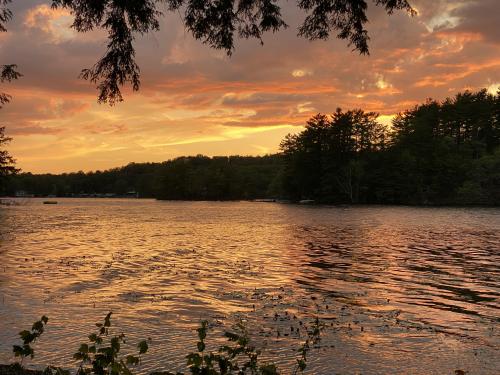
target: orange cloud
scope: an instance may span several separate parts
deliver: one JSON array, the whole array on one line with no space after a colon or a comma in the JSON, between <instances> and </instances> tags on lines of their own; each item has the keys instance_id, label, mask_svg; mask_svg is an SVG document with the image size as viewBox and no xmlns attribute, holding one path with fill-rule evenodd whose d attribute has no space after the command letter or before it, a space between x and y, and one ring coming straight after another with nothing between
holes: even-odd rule
<instances>
[{"instance_id":1,"label":"orange cloud","mask_svg":"<svg viewBox=\"0 0 500 375\"><path fill-rule=\"evenodd\" d=\"M25 16L24 25L29 29L36 29L42 31L50 36L50 41L54 43L58 43L76 37L76 33L70 27L73 22L73 18L67 9L55 9L46 4L43 4L29 10Z\"/></svg>"},{"instance_id":2,"label":"orange cloud","mask_svg":"<svg viewBox=\"0 0 500 375\"><path fill-rule=\"evenodd\" d=\"M482 64L463 64L453 65L441 64L437 64L437 67L441 67L452 68L457 69L457 72L451 73L442 73L437 76L427 76L415 83L415 87L424 87L428 86L435 87L446 85L453 81L455 81L469 76L480 71L498 67L500 67L500 59L492 61L486 62Z\"/></svg>"}]
</instances>

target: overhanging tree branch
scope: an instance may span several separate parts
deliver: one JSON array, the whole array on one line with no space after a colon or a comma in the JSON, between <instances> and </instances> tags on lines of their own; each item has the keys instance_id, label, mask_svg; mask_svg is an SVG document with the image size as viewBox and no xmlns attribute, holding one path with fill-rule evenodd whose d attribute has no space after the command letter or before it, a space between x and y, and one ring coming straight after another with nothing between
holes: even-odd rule
<instances>
[{"instance_id":1,"label":"overhanging tree branch","mask_svg":"<svg viewBox=\"0 0 500 375\"><path fill-rule=\"evenodd\" d=\"M97 85L99 102L106 102L112 105L123 100L121 89L125 84L130 84L135 92L140 86L140 70L135 60L134 40L136 34L144 34L159 29L159 20L163 13L160 9L179 12L186 28L197 39L216 49L223 49L229 56L234 51L236 38L257 38L262 44L262 37L265 32L275 32L288 26L282 17L279 0L89 0L52 0L52 8L67 8L75 17L72 27L79 32L86 32L96 29L105 29L108 33L108 41L106 53L94 66L81 72L80 77ZM297 7L307 15L297 34L310 40L329 38L332 33L336 33L336 37L347 41L355 50L362 54L368 54L369 50L368 43L369 37L364 25L368 22L366 14L368 5L366 0L297 0ZM401 10L413 15L414 11L407 0L371 0L374 5L383 7L388 14ZM0 31L5 31L5 24L13 16L7 6L12 0L0 0Z\"/></svg>"}]
</instances>

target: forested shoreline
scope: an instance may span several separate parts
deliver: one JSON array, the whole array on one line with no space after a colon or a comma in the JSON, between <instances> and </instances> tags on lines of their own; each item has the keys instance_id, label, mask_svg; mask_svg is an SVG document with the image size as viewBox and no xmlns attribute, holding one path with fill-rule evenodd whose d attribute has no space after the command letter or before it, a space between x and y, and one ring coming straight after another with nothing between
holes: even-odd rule
<instances>
[{"instance_id":1,"label":"forested shoreline","mask_svg":"<svg viewBox=\"0 0 500 375\"><path fill-rule=\"evenodd\" d=\"M21 173L3 182L3 195L14 195L20 192L37 196L125 196L134 192L140 197L179 200L227 200L264 199L313 200L320 203L441 205L500 205L500 93L493 95L483 90L476 92L464 92L442 102L430 100L396 116L390 128L377 122L378 114L357 109L344 112L339 108L330 116L319 114L310 119L301 133L287 136L281 143L279 154L253 157L249 156L209 157L203 156L181 157L161 163L133 163L121 168L87 173L81 172L57 175Z\"/></svg>"}]
</instances>

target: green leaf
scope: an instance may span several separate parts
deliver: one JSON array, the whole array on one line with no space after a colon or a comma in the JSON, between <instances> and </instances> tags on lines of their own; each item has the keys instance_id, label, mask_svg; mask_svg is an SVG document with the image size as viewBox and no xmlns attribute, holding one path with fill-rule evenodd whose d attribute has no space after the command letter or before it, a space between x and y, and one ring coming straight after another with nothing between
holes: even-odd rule
<instances>
[{"instance_id":1,"label":"green leaf","mask_svg":"<svg viewBox=\"0 0 500 375\"><path fill-rule=\"evenodd\" d=\"M118 353L120 350L120 338L118 337L113 337L110 341L111 346L112 350Z\"/></svg>"},{"instance_id":2,"label":"green leaf","mask_svg":"<svg viewBox=\"0 0 500 375\"><path fill-rule=\"evenodd\" d=\"M24 343L24 344L28 344L29 343L33 340L33 336L31 332L26 330L22 330L24 331L19 332L19 336L20 336Z\"/></svg>"},{"instance_id":3,"label":"green leaf","mask_svg":"<svg viewBox=\"0 0 500 375\"><path fill-rule=\"evenodd\" d=\"M137 357L130 355L129 354L126 358L126 364L131 365L138 365L140 363L140 359Z\"/></svg>"},{"instance_id":4,"label":"green leaf","mask_svg":"<svg viewBox=\"0 0 500 375\"><path fill-rule=\"evenodd\" d=\"M202 341L206 338L207 333L208 321L202 321L201 323L201 327L197 329L199 339Z\"/></svg>"},{"instance_id":5,"label":"green leaf","mask_svg":"<svg viewBox=\"0 0 500 375\"><path fill-rule=\"evenodd\" d=\"M110 321L112 313L113 312L109 312L105 318L104 323L104 327L110 327L111 325L111 321Z\"/></svg>"},{"instance_id":6,"label":"green leaf","mask_svg":"<svg viewBox=\"0 0 500 375\"><path fill-rule=\"evenodd\" d=\"M68 370L63 369L59 367L56 367L56 375L70 375L70 371Z\"/></svg>"},{"instance_id":7,"label":"green leaf","mask_svg":"<svg viewBox=\"0 0 500 375\"><path fill-rule=\"evenodd\" d=\"M186 355L188 367L189 366L200 366L202 363L202 357L197 353L192 353L187 356Z\"/></svg>"},{"instance_id":8,"label":"green leaf","mask_svg":"<svg viewBox=\"0 0 500 375\"><path fill-rule=\"evenodd\" d=\"M199 352L203 352L205 350L205 346L204 342L201 341L197 343L197 347Z\"/></svg>"},{"instance_id":9,"label":"green leaf","mask_svg":"<svg viewBox=\"0 0 500 375\"><path fill-rule=\"evenodd\" d=\"M15 357L18 357L23 355L23 348L17 345L14 345L13 348L13 350Z\"/></svg>"},{"instance_id":10,"label":"green leaf","mask_svg":"<svg viewBox=\"0 0 500 375\"><path fill-rule=\"evenodd\" d=\"M133 375L129 368L126 365L123 361L120 361L121 367L121 372L119 372L123 375Z\"/></svg>"},{"instance_id":11,"label":"green leaf","mask_svg":"<svg viewBox=\"0 0 500 375\"><path fill-rule=\"evenodd\" d=\"M29 356L32 358L34 357L34 351L29 345L25 345L23 348L24 353L22 355L26 357Z\"/></svg>"},{"instance_id":12,"label":"green leaf","mask_svg":"<svg viewBox=\"0 0 500 375\"><path fill-rule=\"evenodd\" d=\"M34 323L32 327L32 331L36 331L40 333L44 332L43 331L44 326L42 321L38 321Z\"/></svg>"},{"instance_id":13,"label":"green leaf","mask_svg":"<svg viewBox=\"0 0 500 375\"><path fill-rule=\"evenodd\" d=\"M229 340L230 341L236 342L240 340L240 336L234 333L230 332L225 332L224 334Z\"/></svg>"},{"instance_id":14,"label":"green leaf","mask_svg":"<svg viewBox=\"0 0 500 375\"><path fill-rule=\"evenodd\" d=\"M117 375L121 373L122 365L121 367L120 363L114 362L111 366L111 374L113 375Z\"/></svg>"},{"instance_id":15,"label":"green leaf","mask_svg":"<svg viewBox=\"0 0 500 375\"><path fill-rule=\"evenodd\" d=\"M149 348L148 344L146 340L142 340L144 341L139 342L138 346L139 352L139 354L143 354L147 352Z\"/></svg>"},{"instance_id":16,"label":"green leaf","mask_svg":"<svg viewBox=\"0 0 500 375\"><path fill-rule=\"evenodd\" d=\"M88 336L89 341L94 342L96 342L98 338L97 334L94 333Z\"/></svg>"},{"instance_id":17,"label":"green leaf","mask_svg":"<svg viewBox=\"0 0 500 375\"><path fill-rule=\"evenodd\" d=\"M112 357L114 352L112 348L110 347L106 347L104 348L99 348L97 351L97 353L108 357Z\"/></svg>"},{"instance_id":18,"label":"green leaf","mask_svg":"<svg viewBox=\"0 0 500 375\"><path fill-rule=\"evenodd\" d=\"M273 364L268 364L270 365L264 365L260 367L260 371L262 375L278 375L278 371L277 367Z\"/></svg>"},{"instance_id":19,"label":"green leaf","mask_svg":"<svg viewBox=\"0 0 500 375\"><path fill-rule=\"evenodd\" d=\"M306 369L306 365L307 366L305 361L303 360L305 359L302 359L298 360L300 359L297 360L300 371L304 371Z\"/></svg>"}]
</instances>

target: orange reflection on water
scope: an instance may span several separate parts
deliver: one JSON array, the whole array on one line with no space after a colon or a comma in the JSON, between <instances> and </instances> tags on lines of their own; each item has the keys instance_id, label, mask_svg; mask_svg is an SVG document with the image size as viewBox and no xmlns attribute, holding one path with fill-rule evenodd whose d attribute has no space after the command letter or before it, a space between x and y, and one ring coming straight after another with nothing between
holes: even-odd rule
<instances>
[{"instance_id":1,"label":"orange reflection on water","mask_svg":"<svg viewBox=\"0 0 500 375\"><path fill-rule=\"evenodd\" d=\"M18 332L44 313L50 317L50 325L39 348L41 358L59 365L72 365L71 354L106 312L114 311L120 330L130 334L131 342L136 338L153 337L151 356L145 360L144 371L159 369L166 360L183 363L183 354L194 348L194 328L200 319L210 319L215 335L240 318L245 319L258 345L266 345L266 354L284 366L294 364L295 349L304 338L304 327L312 317L319 315L326 326L320 348L310 361L314 374L329 374L333 371L373 373L401 372L412 373L447 372L458 363L464 362L486 371L497 367L499 336L494 329L499 307L498 294L499 284L498 263L499 221L498 210L476 209L467 210L366 207L348 208L314 207L258 203L159 202L146 200L63 200L57 206L43 206L39 200L26 201L24 205L4 209L1 213L3 271L0 276L1 311L0 362L6 362Z\"/></svg>"}]
</instances>

